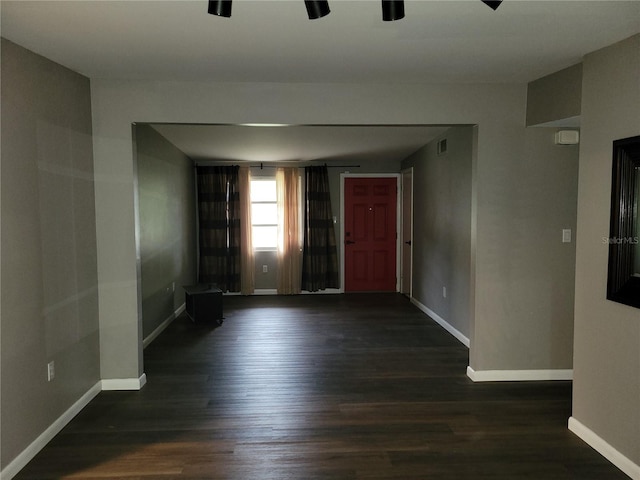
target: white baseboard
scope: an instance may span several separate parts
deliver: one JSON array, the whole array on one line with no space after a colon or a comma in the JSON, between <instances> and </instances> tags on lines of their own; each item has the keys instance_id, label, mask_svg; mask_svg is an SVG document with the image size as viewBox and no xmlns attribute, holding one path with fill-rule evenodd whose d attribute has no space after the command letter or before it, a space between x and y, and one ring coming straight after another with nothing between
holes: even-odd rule
<instances>
[{"instance_id":1,"label":"white baseboard","mask_svg":"<svg viewBox=\"0 0 640 480\"><path fill-rule=\"evenodd\" d=\"M514 381L546 381L569 380L573 380L573 369L567 369L530 370L484 370L476 371L468 365L467 370L467 376L474 382Z\"/></svg>"},{"instance_id":2,"label":"white baseboard","mask_svg":"<svg viewBox=\"0 0 640 480\"><path fill-rule=\"evenodd\" d=\"M305 295L335 294L344 293L339 289L330 288L314 292L310 292L305 290L301 291L300 294ZM257 296L266 295L278 295L277 289L255 289L251 295ZM238 293L227 293L224 295L241 295Z\"/></svg>"},{"instance_id":3,"label":"white baseboard","mask_svg":"<svg viewBox=\"0 0 640 480\"><path fill-rule=\"evenodd\" d=\"M413 297L411 297L410 300L414 305L431 318L464 345L468 348L470 347L470 341L468 337L467 337L441 317Z\"/></svg>"},{"instance_id":4,"label":"white baseboard","mask_svg":"<svg viewBox=\"0 0 640 480\"><path fill-rule=\"evenodd\" d=\"M258 296L261 295L277 295L277 289L255 289L252 295Z\"/></svg>"},{"instance_id":5,"label":"white baseboard","mask_svg":"<svg viewBox=\"0 0 640 480\"><path fill-rule=\"evenodd\" d=\"M86 406L90 403L101 390L101 382L98 382L55 421L24 450L0 472L0 480L10 480L22 470L65 426Z\"/></svg>"},{"instance_id":6,"label":"white baseboard","mask_svg":"<svg viewBox=\"0 0 640 480\"><path fill-rule=\"evenodd\" d=\"M621 453L594 432L584 425L578 420L570 416L568 423L568 429L575 434L627 475L634 480L640 480L640 465L636 464L630 459Z\"/></svg>"},{"instance_id":7,"label":"white baseboard","mask_svg":"<svg viewBox=\"0 0 640 480\"><path fill-rule=\"evenodd\" d=\"M57 419L23 451L0 472L0 480L10 480L21 471L67 424L103 390L139 390L146 384L146 374L142 374L139 378L113 379L105 379L98 382Z\"/></svg>"},{"instance_id":8,"label":"white baseboard","mask_svg":"<svg viewBox=\"0 0 640 480\"><path fill-rule=\"evenodd\" d=\"M334 294L340 294L345 292L341 289L331 288L326 288L328 289L320 290L312 292L304 290L301 291L301 294L306 295L313 295Z\"/></svg>"},{"instance_id":9,"label":"white baseboard","mask_svg":"<svg viewBox=\"0 0 640 480\"><path fill-rule=\"evenodd\" d=\"M101 380L101 384L102 390L108 391L119 390L140 390L146 383L146 374L143 373L139 378L106 379Z\"/></svg>"},{"instance_id":10,"label":"white baseboard","mask_svg":"<svg viewBox=\"0 0 640 480\"><path fill-rule=\"evenodd\" d=\"M179 308L164 321L150 334L143 340L143 348L145 348L155 340L181 313L185 311L186 305L183 303Z\"/></svg>"}]
</instances>

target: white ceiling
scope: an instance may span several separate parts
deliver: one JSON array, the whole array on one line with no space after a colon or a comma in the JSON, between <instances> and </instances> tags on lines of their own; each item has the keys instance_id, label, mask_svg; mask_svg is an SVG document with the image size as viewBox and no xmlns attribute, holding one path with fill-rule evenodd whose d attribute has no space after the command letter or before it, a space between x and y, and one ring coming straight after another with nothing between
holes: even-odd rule
<instances>
[{"instance_id":1,"label":"white ceiling","mask_svg":"<svg viewBox=\"0 0 640 480\"><path fill-rule=\"evenodd\" d=\"M213 159L225 161L274 162L305 162L320 161L324 162L337 161L350 165L374 161L399 161L407 157L445 131L448 127L428 126L251 126L227 125L179 125L153 124L156 130L196 162L202 162Z\"/></svg>"},{"instance_id":2,"label":"white ceiling","mask_svg":"<svg viewBox=\"0 0 640 480\"><path fill-rule=\"evenodd\" d=\"M579 62L585 54L640 32L640 1L591 0L539 1L505 0L495 12L478 0L405 0L406 18L393 22L382 22L380 0L329 0L332 12L324 18L308 20L303 0L234 0L232 18L223 18L207 14L207 0L159 1L111 1L93 0L59 1L1 1L2 36L90 77L200 80L240 82L467 82L527 82Z\"/></svg>"},{"instance_id":3,"label":"white ceiling","mask_svg":"<svg viewBox=\"0 0 640 480\"><path fill-rule=\"evenodd\" d=\"M495 12L478 0L405 0L406 18L395 22L382 22L380 0L330 0L331 14L318 20L308 20L303 0L234 0L231 19L207 15L207 0L146 0L0 1L2 36L91 78L248 82L464 83L479 82L500 83L527 82L579 62L585 54L640 32L640 1L591 0L539 1L505 0ZM158 130L196 158L213 154L222 157L257 159L269 148L280 159L300 159L358 155L368 142L368 154L413 150L419 138L432 138L442 130L405 130L401 128L368 132L354 128L334 132L303 129L289 130L281 128L189 129L164 126ZM337 148L313 152L313 139L329 133ZM284 134L291 148L285 151L282 140ZM206 139L218 136L217 147ZM341 138L353 133L351 148L348 139ZM307 151L292 146L306 144ZM238 140L237 134L250 135Z\"/></svg>"}]
</instances>

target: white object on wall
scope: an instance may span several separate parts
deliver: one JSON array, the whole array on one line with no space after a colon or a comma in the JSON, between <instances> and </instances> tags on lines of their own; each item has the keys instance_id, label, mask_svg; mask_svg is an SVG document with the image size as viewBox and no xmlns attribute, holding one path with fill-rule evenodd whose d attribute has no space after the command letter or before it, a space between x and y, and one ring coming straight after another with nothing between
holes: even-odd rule
<instances>
[{"instance_id":1,"label":"white object on wall","mask_svg":"<svg viewBox=\"0 0 640 480\"><path fill-rule=\"evenodd\" d=\"M557 145L575 145L579 143L579 130L560 130L555 133L554 143Z\"/></svg>"}]
</instances>

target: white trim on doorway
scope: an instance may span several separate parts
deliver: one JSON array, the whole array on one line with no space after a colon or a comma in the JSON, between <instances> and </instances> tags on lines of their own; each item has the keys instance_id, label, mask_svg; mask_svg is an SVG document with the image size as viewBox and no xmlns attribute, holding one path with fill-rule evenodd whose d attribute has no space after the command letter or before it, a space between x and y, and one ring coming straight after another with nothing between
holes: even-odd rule
<instances>
[{"instance_id":1,"label":"white trim on doorway","mask_svg":"<svg viewBox=\"0 0 640 480\"><path fill-rule=\"evenodd\" d=\"M627 457L597 434L574 417L572 415L568 422L568 429L594 449L632 479L635 480L640 480L640 466Z\"/></svg>"},{"instance_id":2,"label":"white trim on doorway","mask_svg":"<svg viewBox=\"0 0 640 480\"><path fill-rule=\"evenodd\" d=\"M524 381L569 381L573 379L573 369L550 369L528 370L474 370L471 366L467 366L467 375L473 382L501 382Z\"/></svg>"},{"instance_id":3,"label":"white trim on doorway","mask_svg":"<svg viewBox=\"0 0 640 480\"><path fill-rule=\"evenodd\" d=\"M409 299L413 298L413 248L414 226L413 218L414 198L413 179L414 171L414 167L410 167L401 171L400 206L401 224L399 232L400 242L400 265L399 276L400 282L399 291L404 294L408 294ZM408 261L409 263L409 278L406 279L404 251L404 242L408 241L404 238L405 227L404 223L405 217L405 193L407 186L404 179L408 177L410 179L411 191L410 189L409 208L409 231L410 252ZM408 289L404 287L408 281Z\"/></svg>"},{"instance_id":4,"label":"white trim on doorway","mask_svg":"<svg viewBox=\"0 0 640 480\"><path fill-rule=\"evenodd\" d=\"M69 408L15 458L0 472L0 480L10 480L19 473L48 443L87 405L103 390L101 382L99 380Z\"/></svg>"},{"instance_id":5,"label":"white trim on doorway","mask_svg":"<svg viewBox=\"0 0 640 480\"><path fill-rule=\"evenodd\" d=\"M412 304L413 304L424 313L448 332L453 336L466 347L470 349L470 341L468 337L467 337L454 327L447 321L441 317L432 310L423 304L413 297L412 296L410 300Z\"/></svg>"}]
</instances>

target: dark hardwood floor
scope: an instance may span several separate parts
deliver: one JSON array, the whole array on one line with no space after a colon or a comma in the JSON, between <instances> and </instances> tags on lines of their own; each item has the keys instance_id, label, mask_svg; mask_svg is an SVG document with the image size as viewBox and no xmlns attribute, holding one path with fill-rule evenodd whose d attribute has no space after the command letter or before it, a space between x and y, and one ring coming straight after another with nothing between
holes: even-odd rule
<instances>
[{"instance_id":1,"label":"dark hardwood floor","mask_svg":"<svg viewBox=\"0 0 640 480\"><path fill-rule=\"evenodd\" d=\"M224 297L225 323L219 327L192 324L183 314L144 351L148 384L140 392L102 392L18 475L17 479L83 478L178 479L419 479L458 480L471 479L612 480L628 478L566 429L571 410L571 382L473 383L466 376L468 350L398 294L356 294L283 297Z\"/></svg>"}]
</instances>

